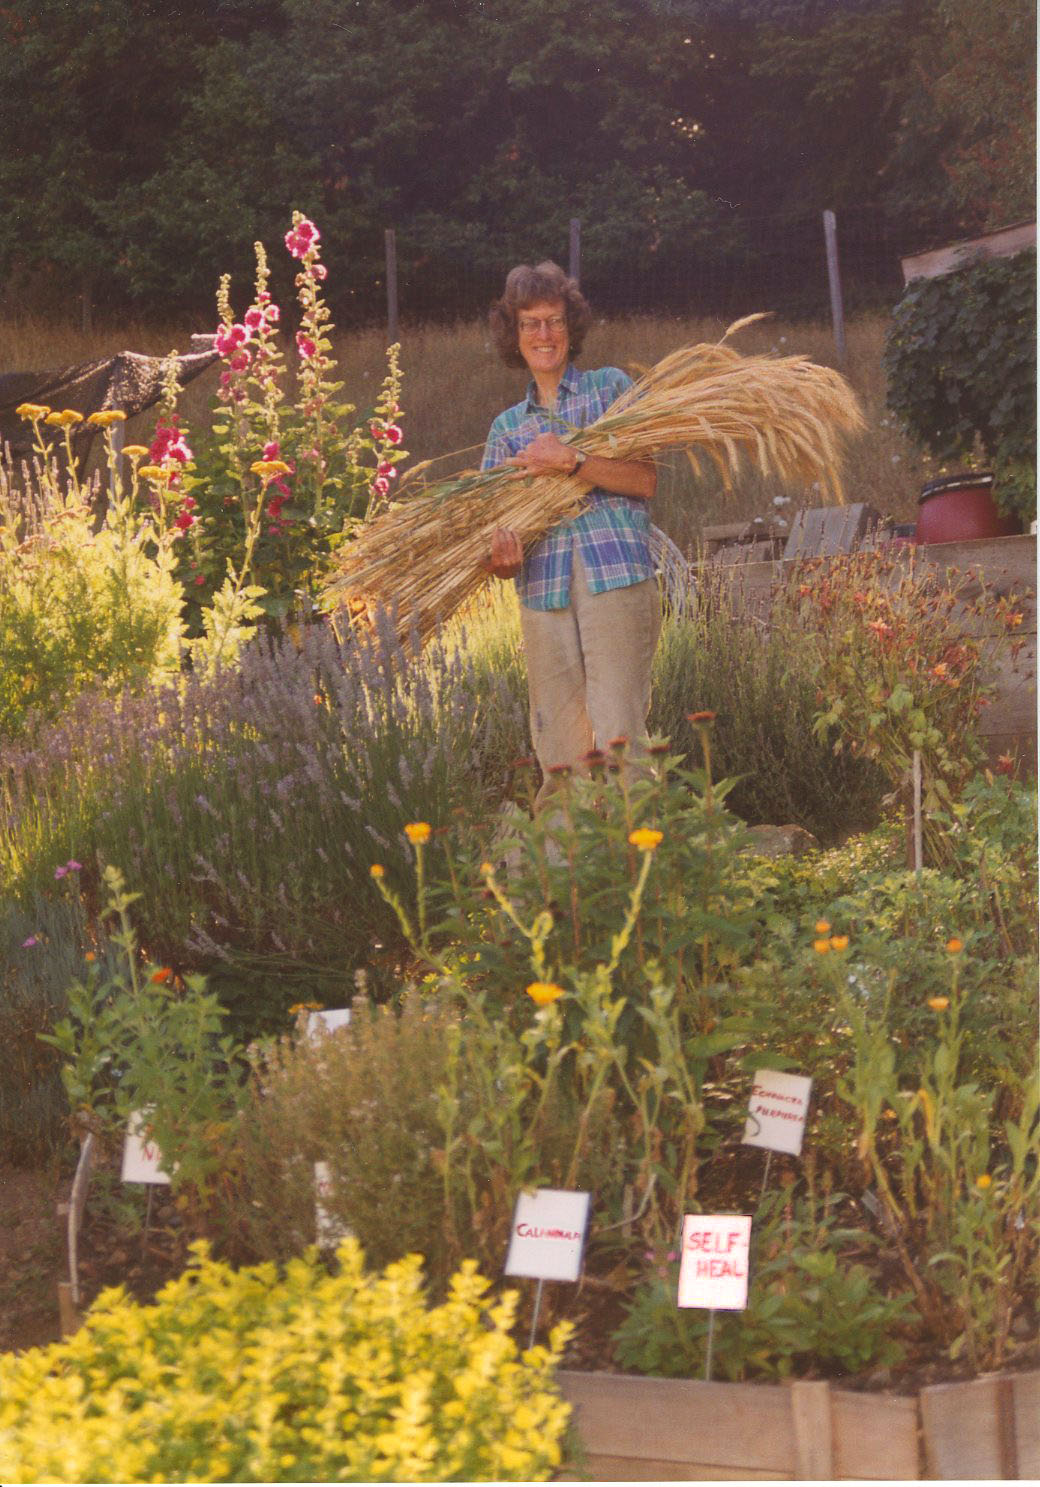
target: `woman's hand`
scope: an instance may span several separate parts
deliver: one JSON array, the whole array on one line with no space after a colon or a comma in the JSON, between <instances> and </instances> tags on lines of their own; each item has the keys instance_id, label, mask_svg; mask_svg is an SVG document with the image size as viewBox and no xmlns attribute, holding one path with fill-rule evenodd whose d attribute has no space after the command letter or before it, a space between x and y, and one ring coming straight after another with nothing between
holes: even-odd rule
<instances>
[{"instance_id":1,"label":"woman's hand","mask_svg":"<svg viewBox=\"0 0 1040 1487\"><path fill-rule=\"evenodd\" d=\"M598 487L611 493L649 501L656 491L656 469L652 460L622 460L589 454L575 477L575 483L590 487ZM516 469L518 478L530 476L572 476L576 467L576 450L551 433L542 433L516 455L502 462Z\"/></svg>"},{"instance_id":2,"label":"woman's hand","mask_svg":"<svg viewBox=\"0 0 1040 1487\"><path fill-rule=\"evenodd\" d=\"M496 528L492 536L490 556L483 561L482 565L487 572L500 579L514 578L523 564L523 548L517 533L511 529Z\"/></svg>"},{"instance_id":3,"label":"woman's hand","mask_svg":"<svg viewBox=\"0 0 1040 1487\"><path fill-rule=\"evenodd\" d=\"M537 476L554 475L570 475L575 466L575 451L552 433L544 433L539 435L514 456L503 462L517 468L520 474Z\"/></svg>"}]
</instances>

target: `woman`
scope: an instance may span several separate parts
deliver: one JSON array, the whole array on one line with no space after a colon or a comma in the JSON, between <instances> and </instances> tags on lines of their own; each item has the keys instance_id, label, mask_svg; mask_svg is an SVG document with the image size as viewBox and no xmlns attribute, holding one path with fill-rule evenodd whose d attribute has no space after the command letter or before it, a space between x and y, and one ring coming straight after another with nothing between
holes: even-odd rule
<instances>
[{"instance_id":1,"label":"woman","mask_svg":"<svg viewBox=\"0 0 1040 1487\"><path fill-rule=\"evenodd\" d=\"M517 533L501 528L494 532L487 569L500 578L517 577L527 664L532 740L545 779L536 804L551 790L553 766L578 764L589 751L622 736L638 748L645 737L652 663L661 624L660 598L650 552L648 503L657 488L653 463L582 454L566 441L576 429L595 421L632 382L618 367L580 373L574 366L592 316L578 286L552 261L533 266L519 265L508 274L503 297L491 307L490 327L500 354L508 366L526 366L532 376L524 399L495 418L488 436L481 468L512 465L519 475L567 475L581 485L588 497L577 518L555 525L525 557Z\"/></svg>"}]
</instances>

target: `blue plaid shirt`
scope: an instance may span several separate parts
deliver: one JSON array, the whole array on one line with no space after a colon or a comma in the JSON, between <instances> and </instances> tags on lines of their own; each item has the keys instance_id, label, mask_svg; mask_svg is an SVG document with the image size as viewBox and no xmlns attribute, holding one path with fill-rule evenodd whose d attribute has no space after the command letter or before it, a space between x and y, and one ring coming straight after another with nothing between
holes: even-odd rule
<instances>
[{"instance_id":1,"label":"blue plaid shirt","mask_svg":"<svg viewBox=\"0 0 1040 1487\"><path fill-rule=\"evenodd\" d=\"M574 542L579 545L591 593L629 586L654 576L649 543L650 522L646 501L613 494L596 487L589 490L587 504L575 518L552 528L529 553L516 580L521 604L536 610L564 609L569 604ZM493 468L522 450L541 433L554 432L563 439L597 419L632 382L622 370L611 366L581 373L570 363L559 386L556 403L551 410L539 405L534 381L530 381L525 399L497 416L488 434L481 469Z\"/></svg>"}]
</instances>

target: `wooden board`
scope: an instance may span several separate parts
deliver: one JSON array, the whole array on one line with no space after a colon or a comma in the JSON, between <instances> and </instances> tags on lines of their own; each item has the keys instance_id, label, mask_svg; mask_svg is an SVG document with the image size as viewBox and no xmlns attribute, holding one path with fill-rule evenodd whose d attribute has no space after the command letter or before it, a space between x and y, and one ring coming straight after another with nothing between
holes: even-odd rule
<instances>
[{"instance_id":1,"label":"wooden board","mask_svg":"<svg viewBox=\"0 0 1040 1487\"><path fill-rule=\"evenodd\" d=\"M922 1391L920 1398L926 1474L933 1479L977 1480L1018 1478L1028 1480L1040 1479L1040 1373L985 1377L966 1383L933 1386Z\"/></svg>"},{"instance_id":2,"label":"wooden board","mask_svg":"<svg viewBox=\"0 0 1040 1487\"><path fill-rule=\"evenodd\" d=\"M574 1421L594 1480L852 1479L895 1480L919 1476L916 1400L910 1398L832 1390L825 1382L803 1381L786 1386L763 1384L725 1384L563 1371L559 1376L561 1389L575 1409Z\"/></svg>"},{"instance_id":3,"label":"wooden board","mask_svg":"<svg viewBox=\"0 0 1040 1487\"><path fill-rule=\"evenodd\" d=\"M942 248L903 257L901 263L905 285L918 278L934 278L953 272L977 260L1011 256L1036 245L1036 222L1018 224L997 230L974 239L962 241Z\"/></svg>"}]
</instances>

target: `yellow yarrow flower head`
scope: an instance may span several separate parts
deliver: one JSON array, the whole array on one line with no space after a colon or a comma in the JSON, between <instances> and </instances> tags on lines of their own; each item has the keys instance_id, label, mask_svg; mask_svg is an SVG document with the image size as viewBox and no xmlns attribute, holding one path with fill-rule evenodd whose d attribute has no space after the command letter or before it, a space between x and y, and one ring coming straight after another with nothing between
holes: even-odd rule
<instances>
[{"instance_id":1,"label":"yellow yarrow flower head","mask_svg":"<svg viewBox=\"0 0 1040 1487\"><path fill-rule=\"evenodd\" d=\"M947 940L945 948L947 952L951 954L959 954L963 949L963 941L959 938L955 936Z\"/></svg>"},{"instance_id":2,"label":"yellow yarrow flower head","mask_svg":"<svg viewBox=\"0 0 1040 1487\"><path fill-rule=\"evenodd\" d=\"M652 828L644 827L633 830L628 837L629 843L641 852L653 852L663 840L663 832Z\"/></svg>"},{"instance_id":3,"label":"yellow yarrow flower head","mask_svg":"<svg viewBox=\"0 0 1040 1487\"><path fill-rule=\"evenodd\" d=\"M565 993L563 988L553 983L536 981L529 984L526 988L527 995L540 1007L550 1005Z\"/></svg>"},{"instance_id":4,"label":"yellow yarrow flower head","mask_svg":"<svg viewBox=\"0 0 1040 1487\"><path fill-rule=\"evenodd\" d=\"M380 863L373 863L370 868L370 876L374 879L382 879L385 875L385 869Z\"/></svg>"},{"instance_id":5,"label":"yellow yarrow flower head","mask_svg":"<svg viewBox=\"0 0 1040 1487\"><path fill-rule=\"evenodd\" d=\"M404 830L409 841L414 845L424 844L429 841L432 829L429 823L419 821L406 824Z\"/></svg>"},{"instance_id":6,"label":"yellow yarrow flower head","mask_svg":"<svg viewBox=\"0 0 1040 1487\"><path fill-rule=\"evenodd\" d=\"M820 919L815 922L814 928L815 932L818 936L829 935L831 928L830 922L824 919Z\"/></svg>"},{"instance_id":7,"label":"yellow yarrow flower head","mask_svg":"<svg viewBox=\"0 0 1040 1487\"><path fill-rule=\"evenodd\" d=\"M929 1008L936 1012L940 1012L946 1010L949 1005L949 997L945 996L934 996L928 999L928 1004Z\"/></svg>"},{"instance_id":8,"label":"yellow yarrow flower head","mask_svg":"<svg viewBox=\"0 0 1040 1487\"><path fill-rule=\"evenodd\" d=\"M256 474L266 481L273 480L276 476L291 473L290 466L281 460L274 459L270 460L259 460L252 463L250 467L250 472Z\"/></svg>"},{"instance_id":9,"label":"yellow yarrow flower head","mask_svg":"<svg viewBox=\"0 0 1040 1487\"><path fill-rule=\"evenodd\" d=\"M139 459L143 458L149 454L149 449L147 446L135 444L124 445L122 452L124 456L133 460Z\"/></svg>"},{"instance_id":10,"label":"yellow yarrow flower head","mask_svg":"<svg viewBox=\"0 0 1040 1487\"><path fill-rule=\"evenodd\" d=\"M816 953L822 955L830 952L831 946L830 940L825 938L819 938L813 941L813 948Z\"/></svg>"},{"instance_id":11,"label":"yellow yarrow flower head","mask_svg":"<svg viewBox=\"0 0 1040 1487\"><path fill-rule=\"evenodd\" d=\"M121 410L111 409L97 411L89 415L86 421L91 426L107 428L114 424L125 421L127 414Z\"/></svg>"},{"instance_id":12,"label":"yellow yarrow flower head","mask_svg":"<svg viewBox=\"0 0 1040 1487\"><path fill-rule=\"evenodd\" d=\"M51 411L48 406L27 402L21 404L16 408L16 412L19 417L28 421L37 422L47 418Z\"/></svg>"},{"instance_id":13,"label":"yellow yarrow flower head","mask_svg":"<svg viewBox=\"0 0 1040 1487\"><path fill-rule=\"evenodd\" d=\"M47 415L45 421L48 425L64 427L69 427L83 421L83 415L75 410L67 409L60 412L52 412Z\"/></svg>"},{"instance_id":14,"label":"yellow yarrow flower head","mask_svg":"<svg viewBox=\"0 0 1040 1487\"><path fill-rule=\"evenodd\" d=\"M169 477L169 472L157 465L153 464L145 464L138 467L138 475L142 478L150 480L161 480Z\"/></svg>"}]
</instances>

